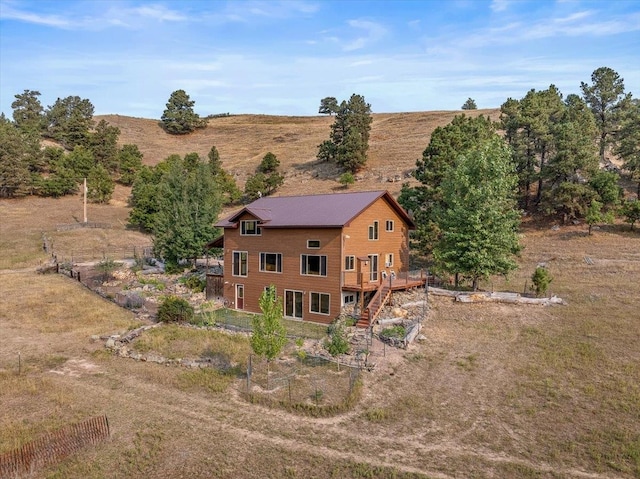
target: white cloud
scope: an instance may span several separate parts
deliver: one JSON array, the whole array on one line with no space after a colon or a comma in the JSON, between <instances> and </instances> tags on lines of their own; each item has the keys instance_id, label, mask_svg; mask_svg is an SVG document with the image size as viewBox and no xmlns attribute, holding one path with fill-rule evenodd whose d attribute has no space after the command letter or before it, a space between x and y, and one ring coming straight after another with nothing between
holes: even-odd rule
<instances>
[{"instance_id":1,"label":"white cloud","mask_svg":"<svg viewBox=\"0 0 640 479\"><path fill-rule=\"evenodd\" d=\"M349 26L355 29L364 31L364 35L360 36L355 39L350 41L343 46L343 51L352 51L361 49L381 39L387 32L386 28L375 22L364 20L351 20L347 22Z\"/></svg>"},{"instance_id":2,"label":"white cloud","mask_svg":"<svg viewBox=\"0 0 640 479\"><path fill-rule=\"evenodd\" d=\"M59 28L67 28L71 27L71 23L63 17L58 15L45 15L28 12L13 8L9 3L4 2L0 4L0 19L16 20L22 22L35 24Z\"/></svg>"},{"instance_id":3,"label":"white cloud","mask_svg":"<svg viewBox=\"0 0 640 479\"><path fill-rule=\"evenodd\" d=\"M490 7L492 11L497 12L501 12L507 9L509 5L510 1L508 0L492 0L491 6Z\"/></svg>"}]
</instances>

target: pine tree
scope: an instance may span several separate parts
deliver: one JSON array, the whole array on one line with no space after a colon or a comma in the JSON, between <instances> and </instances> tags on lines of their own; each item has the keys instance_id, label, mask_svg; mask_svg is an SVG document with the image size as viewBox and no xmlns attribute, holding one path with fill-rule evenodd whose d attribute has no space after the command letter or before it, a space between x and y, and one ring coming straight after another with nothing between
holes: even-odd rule
<instances>
[{"instance_id":1,"label":"pine tree","mask_svg":"<svg viewBox=\"0 0 640 479\"><path fill-rule=\"evenodd\" d=\"M171 94L161 118L161 125L165 131L171 134L185 134L193 132L197 129L206 127L207 122L199 117L193 109L195 103L184 90L176 90Z\"/></svg>"}]
</instances>

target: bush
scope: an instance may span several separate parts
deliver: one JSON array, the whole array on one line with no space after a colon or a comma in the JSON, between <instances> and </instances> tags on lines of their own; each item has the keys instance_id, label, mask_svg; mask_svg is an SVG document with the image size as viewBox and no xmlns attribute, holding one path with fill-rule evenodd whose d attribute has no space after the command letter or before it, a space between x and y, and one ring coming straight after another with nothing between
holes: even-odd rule
<instances>
[{"instance_id":1,"label":"bush","mask_svg":"<svg viewBox=\"0 0 640 479\"><path fill-rule=\"evenodd\" d=\"M330 325L328 329L329 338L325 340L325 346L330 354L333 356L337 356L341 354L346 354L350 348L343 327L341 323L336 322Z\"/></svg>"},{"instance_id":2,"label":"bush","mask_svg":"<svg viewBox=\"0 0 640 479\"><path fill-rule=\"evenodd\" d=\"M157 317L158 321L163 322L175 322L179 321L188 322L192 320L194 315L194 309L185 299L174 296L168 296L160 304Z\"/></svg>"},{"instance_id":3,"label":"bush","mask_svg":"<svg viewBox=\"0 0 640 479\"><path fill-rule=\"evenodd\" d=\"M535 271L531 278L533 285L532 289L534 289L537 296L540 296L546 294L549 285L553 279L546 268L538 266Z\"/></svg>"},{"instance_id":4,"label":"bush","mask_svg":"<svg viewBox=\"0 0 640 479\"><path fill-rule=\"evenodd\" d=\"M404 326L396 325L385 329L381 331L380 335L387 338L391 338L404 339L406 335L406 330Z\"/></svg>"},{"instance_id":5,"label":"bush","mask_svg":"<svg viewBox=\"0 0 640 479\"><path fill-rule=\"evenodd\" d=\"M189 275L182 278L178 281L183 284L194 292L198 293L203 292L206 286L206 280L198 275Z\"/></svg>"}]
</instances>

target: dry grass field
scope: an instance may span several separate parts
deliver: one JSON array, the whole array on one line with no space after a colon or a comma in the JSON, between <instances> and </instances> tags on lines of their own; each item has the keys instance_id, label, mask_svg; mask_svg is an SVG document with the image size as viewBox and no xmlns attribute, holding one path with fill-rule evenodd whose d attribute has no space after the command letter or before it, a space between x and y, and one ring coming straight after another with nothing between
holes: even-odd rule
<instances>
[{"instance_id":1,"label":"dry grass field","mask_svg":"<svg viewBox=\"0 0 640 479\"><path fill-rule=\"evenodd\" d=\"M109 442L83 451L33 477L62 478L586 478L640 478L640 234L620 225L604 227L587 236L583 224L552 229L550 224L523 225L521 267L507 282L498 278L481 286L486 289L522 291L538 262L546 262L553 277L551 292L565 299L568 305L551 307L496 304L464 304L433 297L423 332L426 338L406 351L389 351L373 372L363 374L362 400L349 412L328 418L312 418L245 402L239 393L243 380L231 378L224 387L207 387L221 379L181 369L114 357L92 336L123 332L140 325L132 315L63 276L34 274L35 266L47 259L41 248L41 231L50 232L54 242L68 248L90 244L102 247L149 241L143 235L125 229L127 190L120 190L113 205L90 208L90 220L111 223L111 229L54 232L55 224L72 222L82 214L80 198L1 200L0 330L0 453L13 449L47 431L94 415L107 414L112 431ZM179 154L195 150L204 155L215 143L228 169L248 172L266 151L272 150L290 170L298 162L303 173L314 155L296 143L319 144L331 121L327 118L265 118L265 125L242 126L243 117L230 117L211 121L233 133L245 153L237 153L221 127L209 139L170 138ZM410 169L428 142L428 129L450 117L417 114L378 115L374 121L377 135L371 153L377 169L392 157L386 168ZM331 190L330 181L309 174L306 183L291 182L282 193ZM418 137L405 138L412 151L405 150L402 136L385 140L378 125L384 120L398 132L422 129L421 117L427 125ZM145 161L153 164L174 151L158 140L144 144ZM147 130L125 130L124 124L152 127L153 121L120 118L123 140L140 142ZM355 187L398 187L398 183L381 184L374 174ZM253 134L285 139L262 149ZM318 137L306 140L307 129ZM208 338L201 347L213 348Z\"/></svg>"}]
</instances>

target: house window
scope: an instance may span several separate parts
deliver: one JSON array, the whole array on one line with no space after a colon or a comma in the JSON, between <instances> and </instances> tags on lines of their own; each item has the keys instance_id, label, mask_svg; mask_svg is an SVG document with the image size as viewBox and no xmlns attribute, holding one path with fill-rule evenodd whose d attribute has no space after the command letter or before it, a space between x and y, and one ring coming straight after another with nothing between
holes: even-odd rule
<instances>
[{"instance_id":1,"label":"house window","mask_svg":"<svg viewBox=\"0 0 640 479\"><path fill-rule=\"evenodd\" d=\"M237 276L246 277L248 270L247 266L248 260L248 253L245 251L233 251L232 264L233 276Z\"/></svg>"},{"instance_id":2,"label":"house window","mask_svg":"<svg viewBox=\"0 0 640 479\"><path fill-rule=\"evenodd\" d=\"M301 275L310 275L327 276L327 255L301 255Z\"/></svg>"},{"instance_id":3,"label":"house window","mask_svg":"<svg viewBox=\"0 0 640 479\"><path fill-rule=\"evenodd\" d=\"M256 235L261 235L261 227L258 226L258 221L254 220L242 220L241 223L241 235L253 236Z\"/></svg>"},{"instance_id":4,"label":"house window","mask_svg":"<svg viewBox=\"0 0 640 479\"><path fill-rule=\"evenodd\" d=\"M319 249L320 247L320 240L307 240L307 248L310 249Z\"/></svg>"},{"instance_id":5,"label":"house window","mask_svg":"<svg viewBox=\"0 0 640 479\"><path fill-rule=\"evenodd\" d=\"M394 221L392 220L386 220L385 229L386 232L393 232L394 230Z\"/></svg>"},{"instance_id":6,"label":"house window","mask_svg":"<svg viewBox=\"0 0 640 479\"><path fill-rule=\"evenodd\" d=\"M369 226L369 230L368 237L369 240L378 240L379 238L379 223L378 221L374 221L373 223L374 224Z\"/></svg>"},{"instance_id":7,"label":"house window","mask_svg":"<svg viewBox=\"0 0 640 479\"><path fill-rule=\"evenodd\" d=\"M260 253L260 272L273 272L282 273L282 253Z\"/></svg>"},{"instance_id":8,"label":"house window","mask_svg":"<svg viewBox=\"0 0 640 479\"><path fill-rule=\"evenodd\" d=\"M393 253L389 253L385 255L385 267L393 267L393 261L394 257Z\"/></svg>"},{"instance_id":9,"label":"house window","mask_svg":"<svg viewBox=\"0 0 640 479\"><path fill-rule=\"evenodd\" d=\"M302 319L303 315L302 313L303 303L303 291L285 290L285 308L284 315L287 317Z\"/></svg>"},{"instance_id":10,"label":"house window","mask_svg":"<svg viewBox=\"0 0 640 479\"><path fill-rule=\"evenodd\" d=\"M310 312L320 314L329 315L330 307L330 294L322 293L310 292Z\"/></svg>"},{"instance_id":11,"label":"house window","mask_svg":"<svg viewBox=\"0 0 640 479\"><path fill-rule=\"evenodd\" d=\"M351 304L355 303L355 294L353 293L343 294L343 303L344 305Z\"/></svg>"},{"instance_id":12,"label":"house window","mask_svg":"<svg viewBox=\"0 0 640 479\"><path fill-rule=\"evenodd\" d=\"M350 271L355 270L355 256L351 255L347 256L345 256L345 263L344 267L345 271Z\"/></svg>"}]
</instances>

